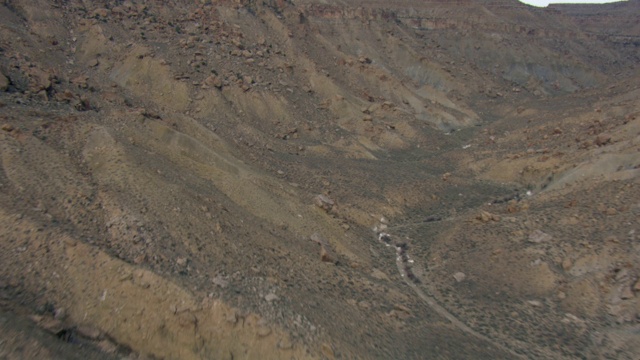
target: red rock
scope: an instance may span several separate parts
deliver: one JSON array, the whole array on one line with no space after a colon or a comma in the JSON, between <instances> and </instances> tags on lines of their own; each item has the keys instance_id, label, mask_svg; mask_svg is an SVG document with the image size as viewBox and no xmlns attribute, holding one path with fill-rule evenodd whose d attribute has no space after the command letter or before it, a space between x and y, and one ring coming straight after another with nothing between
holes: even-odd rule
<instances>
[{"instance_id":1,"label":"red rock","mask_svg":"<svg viewBox=\"0 0 640 360\"><path fill-rule=\"evenodd\" d=\"M56 100L62 102L67 102L67 103L74 99L74 97L73 93L68 90L63 91L65 92L60 93L56 93L55 96Z\"/></svg>"},{"instance_id":2,"label":"red rock","mask_svg":"<svg viewBox=\"0 0 640 360\"><path fill-rule=\"evenodd\" d=\"M220 89L222 88L223 84L222 80L217 76L213 75L212 75L205 79L204 84L208 86L212 86L217 88Z\"/></svg>"},{"instance_id":3,"label":"red rock","mask_svg":"<svg viewBox=\"0 0 640 360\"><path fill-rule=\"evenodd\" d=\"M88 88L88 82L87 84L88 78L89 77L82 75L71 80L71 83L78 86L79 87L84 89Z\"/></svg>"},{"instance_id":4,"label":"red rock","mask_svg":"<svg viewBox=\"0 0 640 360\"><path fill-rule=\"evenodd\" d=\"M334 262L334 258L331 253L327 245L321 244L320 253L321 261L324 262L330 262L330 263Z\"/></svg>"},{"instance_id":5,"label":"red rock","mask_svg":"<svg viewBox=\"0 0 640 360\"><path fill-rule=\"evenodd\" d=\"M45 90L50 88L52 84L51 81L51 75L50 73L38 68L33 68L29 70L29 76L31 81L30 84L30 90L33 92L38 92L41 90Z\"/></svg>"},{"instance_id":6,"label":"red rock","mask_svg":"<svg viewBox=\"0 0 640 360\"><path fill-rule=\"evenodd\" d=\"M595 144L598 146L603 146L611 142L611 135L607 134L601 134L596 137Z\"/></svg>"}]
</instances>

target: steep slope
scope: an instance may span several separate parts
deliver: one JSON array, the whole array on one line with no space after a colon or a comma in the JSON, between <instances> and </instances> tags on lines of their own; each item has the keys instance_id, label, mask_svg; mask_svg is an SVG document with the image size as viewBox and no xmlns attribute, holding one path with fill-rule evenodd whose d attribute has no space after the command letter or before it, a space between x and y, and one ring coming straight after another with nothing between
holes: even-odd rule
<instances>
[{"instance_id":1,"label":"steep slope","mask_svg":"<svg viewBox=\"0 0 640 360\"><path fill-rule=\"evenodd\" d=\"M637 220L638 216L638 90L637 47L590 34L605 25L575 20L583 10L538 10L513 1L282 2L144 1L9 1L0 6L0 245L2 310L23 319L28 313L38 326L68 342L78 341L114 355L174 358L539 358L632 357L637 354L638 278Z\"/></svg>"}]
</instances>

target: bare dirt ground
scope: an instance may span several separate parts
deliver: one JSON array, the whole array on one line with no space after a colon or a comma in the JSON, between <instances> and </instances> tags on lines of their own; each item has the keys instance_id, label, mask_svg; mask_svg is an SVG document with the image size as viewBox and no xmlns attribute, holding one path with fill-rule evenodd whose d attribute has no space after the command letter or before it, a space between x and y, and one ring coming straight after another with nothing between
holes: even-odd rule
<instances>
[{"instance_id":1,"label":"bare dirt ground","mask_svg":"<svg viewBox=\"0 0 640 360\"><path fill-rule=\"evenodd\" d=\"M566 5L537 10L514 1L287 2L283 1L84 1L4 0L0 12L0 358L256 359L349 358L413 359L496 358L637 359L640 355L640 105L639 0L601 6Z\"/></svg>"}]
</instances>

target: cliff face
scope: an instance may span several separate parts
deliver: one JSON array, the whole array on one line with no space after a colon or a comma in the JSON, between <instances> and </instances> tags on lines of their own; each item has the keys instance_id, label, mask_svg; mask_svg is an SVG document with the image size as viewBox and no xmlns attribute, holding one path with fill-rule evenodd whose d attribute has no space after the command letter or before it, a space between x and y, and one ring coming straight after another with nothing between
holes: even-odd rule
<instances>
[{"instance_id":1,"label":"cliff face","mask_svg":"<svg viewBox=\"0 0 640 360\"><path fill-rule=\"evenodd\" d=\"M540 92L554 93L575 91L576 89L596 86L608 74L614 74L629 65L635 64L635 58L621 58L608 41L600 41L595 34L585 31L554 9L542 10L523 5L516 1L508 2L435 2L402 2L392 8L380 2L368 2L351 6L343 6L323 4L309 4L302 7L301 16L309 21L311 31L332 31L340 33L339 24L360 24L364 27L380 24L399 24L408 31L404 35L411 40L428 39L439 48L446 48L447 52L466 64L466 68L460 72L475 73L487 73L518 86L528 86L535 91L531 84L537 84ZM421 58L436 62L452 63L456 60L451 58L440 60L429 54L428 43L412 48ZM633 22L635 15L628 15L629 22Z\"/></svg>"},{"instance_id":2,"label":"cliff face","mask_svg":"<svg viewBox=\"0 0 640 360\"><path fill-rule=\"evenodd\" d=\"M558 4L550 6L550 8L556 10L568 18L582 31L590 36L595 37L606 43L612 44L620 52L627 56L627 61L631 63L638 63L638 48L640 45L640 1L634 0L608 4L600 6L586 5L564 5Z\"/></svg>"},{"instance_id":3,"label":"cliff face","mask_svg":"<svg viewBox=\"0 0 640 360\"><path fill-rule=\"evenodd\" d=\"M21 358L274 358L610 358L633 359L640 353L638 335L640 255L637 249L640 105L637 36L638 1L601 7L565 6L537 9L513 1L244 1L176 0L166 1L6 0L0 8L0 314L16 321L13 329L0 320L0 354Z\"/></svg>"}]
</instances>

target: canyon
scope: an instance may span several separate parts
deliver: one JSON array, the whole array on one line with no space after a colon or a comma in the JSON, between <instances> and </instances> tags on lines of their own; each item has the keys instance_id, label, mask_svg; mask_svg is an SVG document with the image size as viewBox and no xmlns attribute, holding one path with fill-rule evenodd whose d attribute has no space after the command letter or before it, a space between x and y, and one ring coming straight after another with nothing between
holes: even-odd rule
<instances>
[{"instance_id":1,"label":"canyon","mask_svg":"<svg viewBox=\"0 0 640 360\"><path fill-rule=\"evenodd\" d=\"M640 0L598 5L563 4L534 9L515 0L489 1L242 0L92 1L4 0L0 8L0 357L10 359L290 359L315 358L448 359L452 358L637 359L640 353Z\"/></svg>"}]
</instances>

